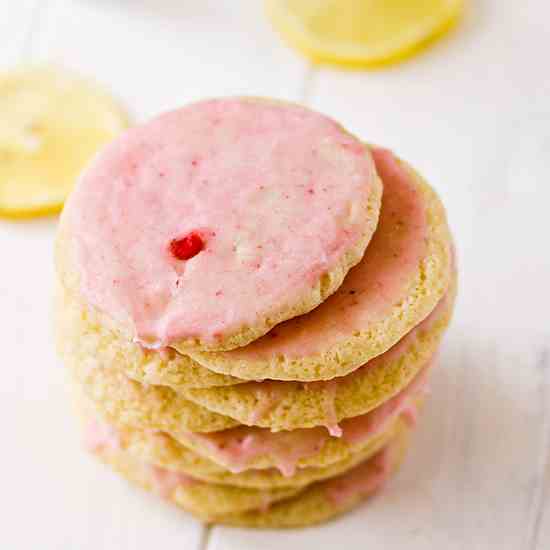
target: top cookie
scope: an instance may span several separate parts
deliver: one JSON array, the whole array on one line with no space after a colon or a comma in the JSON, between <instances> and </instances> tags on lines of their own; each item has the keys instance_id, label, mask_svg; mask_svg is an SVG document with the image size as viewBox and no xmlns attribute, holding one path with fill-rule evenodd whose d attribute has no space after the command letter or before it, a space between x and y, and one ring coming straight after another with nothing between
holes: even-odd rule
<instances>
[{"instance_id":1,"label":"top cookie","mask_svg":"<svg viewBox=\"0 0 550 550\"><path fill-rule=\"evenodd\" d=\"M329 119L299 106L254 99L224 99L201 102L164 115L129 131L106 148L83 174L63 214L58 251L58 266L64 286L82 295L87 302L107 314L125 332L147 347L177 346L181 350L224 350L246 345L285 320L312 310L339 287L349 269L360 261L377 224L382 190L369 149Z\"/></svg>"}]
</instances>

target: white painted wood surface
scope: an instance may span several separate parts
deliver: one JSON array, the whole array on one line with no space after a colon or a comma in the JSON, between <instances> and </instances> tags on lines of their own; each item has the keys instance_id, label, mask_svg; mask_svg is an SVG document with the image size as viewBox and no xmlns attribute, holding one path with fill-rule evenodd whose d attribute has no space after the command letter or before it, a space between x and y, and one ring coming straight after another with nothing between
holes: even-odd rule
<instances>
[{"instance_id":1,"label":"white painted wood surface","mask_svg":"<svg viewBox=\"0 0 550 550\"><path fill-rule=\"evenodd\" d=\"M384 494L342 519L311 530L270 532L222 528L205 529L190 517L124 483L79 450L76 425L71 416L63 371L54 354L50 326L50 304L53 279L52 250L55 220L0 224L0 329L3 339L4 376L0 391L3 442L1 455L0 550L112 550L166 548L222 550L316 549L343 546L348 550L463 550L549 550L550 539L550 6L540 0L483 0L472 2L459 29L422 55L405 64L380 72L346 72L313 68L282 45L264 20L259 0L0 0L0 68L24 61L53 60L93 78L119 96L137 121L193 99L228 94L268 95L305 102L337 118L367 140L390 146L421 169L444 197L457 240L461 275L460 297L455 320L442 351L442 368L435 374L432 395L406 465Z\"/></svg>"}]
</instances>

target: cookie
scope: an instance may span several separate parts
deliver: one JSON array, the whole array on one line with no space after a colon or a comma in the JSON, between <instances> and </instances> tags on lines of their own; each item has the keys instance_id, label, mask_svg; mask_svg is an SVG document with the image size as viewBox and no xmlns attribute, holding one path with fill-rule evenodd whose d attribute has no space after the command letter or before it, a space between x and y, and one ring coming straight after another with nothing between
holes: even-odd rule
<instances>
[{"instance_id":1,"label":"cookie","mask_svg":"<svg viewBox=\"0 0 550 550\"><path fill-rule=\"evenodd\" d=\"M164 431L175 434L182 432L206 432L223 430L238 425L237 421L225 416L213 413L178 395L168 388L161 386L145 386L128 378L118 370L100 366L91 360L83 363L73 359L69 354L64 354L65 363L78 388L86 398L90 400L102 416L115 425L130 426L137 428Z\"/></svg>"},{"instance_id":2,"label":"cookie","mask_svg":"<svg viewBox=\"0 0 550 550\"><path fill-rule=\"evenodd\" d=\"M256 489L206 483L182 473L178 473L141 462L129 453L113 447L100 447L93 451L95 455L124 477L140 485L203 519L215 517L219 515L231 514L258 509L264 509L272 503L299 493L302 488Z\"/></svg>"},{"instance_id":3,"label":"cookie","mask_svg":"<svg viewBox=\"0 0 550 550\"><path fill-rule=\"evenodd\" d=\"M161 351L149 350L136 343L121 339L116 330L102 324L95 309L85 306L63 289L59 287L56 296L56 321L58 337L63 341L62 346L70 349L71 355L84 362L87 357L94 357L102 364L108 364L120 369L126 375L144 384L167 385L191 400L219 413L231 416L243 423L267 426L276 429L290 429L322 424L329 425L334 419L361 414L366 410L357 410L358 397L349 401L349 394L338 400L335 384L299 384L284 382L250 383L240 388L227 388L222 391L184 391L193 388L206 388L244 384L245 380L213 372L203 367L188 357L168 348ZM417 339L418 333L425 339L424 328L429 323L433 327L430 340L431 348L436 344L449 318L452 301L452 288L441 304L423 322L391 349L395 352L397 345L401 348L410 343L417 343L412 351L416 356L416 361L410 361L410 355L399 364L408 372L414 375L413 363L423 364L417 353L418 343L410 341ZM367 391L374 386L364 377L366 365L356 371L358 378L364 379L363 386L368 384ZM343 407L336 406L336 412L329 405L333 396ZM378 364L386 359L387 352L374 360ZM408 376L399 376L399 380L407 381ZM355 392L363 402L362 395ZM432 319L438 315L438 322ZM309 412L313 407L316 412Z\"/></svg>"},{"instance_id":4,"label":"cookie","mask_svg":"<svg viewBox=\"0 0 550 550\"><path fill-rule=\"evenodd\" d=\"M188 476L141 462L128 453L113 446L95 448L95 454L124 477L148 490L152 491L201 519L208 522L265 527L284 527L308 525L330 518L351 508L366 497L380 489L402 459L406 445L406 430L401 430L393 441L373 456L339 476L315 483L305 488L251 489L205 483Z\"/></svg>"},{"instance_id":5,"label":"cookie","mask_svg":"<svg viewBox=\"0 0 550 550\"><path fill-rule=\"evenodd\" d=\"M269 489L287 487L303 487L313 482L337 476L370 457L388 443L397 429L397 423L388 426L381 437L373 438L372 442L346 458L324 467L298 468L291 477L282 474L275 468L245 470L238 473L234 473L178 443L166 433L124 428L116 428L95 417L94 413L85 414L84 429L86 446L92 450L111 445L128 453L142 462L164 468L170 471L182 473L202 481L215 484L258 489Z\"/></svg>"},{"instance_id":6,"label":"cookie","mask_svg":"<svg viewBox=\"0 0 550 550\"><path fill-rule=\"evenodd\" d=\"M181 433L174 437L185 446L206 457L234 473L238 473L252 469L277 468L284 476L291 477L301 468L314 467L325 467L348 458L369 447L378 445L379 440L385 440L402 418L412 425L416 422L418 408L427 387L427 374L432 366L428 366L401 392L378 407L363 415L346 419L341 422L339 436L330 435L324 427L302 428L290 431L272 432L265 428L241 426L216 432L204 433Z\"/></svg>"},{"instance_id":7,"label":"cookie","mask_svg":"<svg viewBox=\"0 0 550 550\"><path fill-rule=\"evenodd\" d=\"M150 433L154 431L164 432L186 448L233 473L240 473L248 470L275 468L286 477L294 476L298 469L311 467L320 468L345 460L369 447L377 446L380 441L384 441L401 416L411 421L415 420L418 401L425 389L430 365L427 365L405 389L375 409L365 414L344 420L340 423L341 437L332 437L323 426L288 431L272 432L265 428L238 426L210 430L228 417L218 417L196 405L194 409L184 400L177 396L167 401L163 401L159 388L144 388L135 382L126 380L130 388L113 388L111 383L117 379L105 378L104 369L96 368L85 371L75 371L81 377L75 389L107 423L119 429L131 428ZM189 431L191 427L200 429L203 433ZM212 431L204 433L205 428Z\"/></svg>"},{"instance_id":8,"label":"cookie","mask_svg":"<svg viewBox=\"0 0 550 550\"><path fill-rule=\"evenodd\" d=\"M167 348L160 353L121 338L118 332L107 324L104 317L93 308L85 306L65 290L59 308L66 320L65 338L73 342L81 354L94 354L104 362L121 368L125 374L145 384L165 384L180 392L193 388L204 388L239 384L246 380L227 375L219 374L203 367L186 355L180 354ZM244 388L229 388L219 391L191 391L186 394L188 398L224 414L232 415L244 423L252 423L258 409L258 399L287 395L281 405L273 407L260 424L272 426L276 429L291 429L298 426L294 421L324 424L331 421L325 414L331 410L326 404L333 386L311 385L306 386L309 390L318 389L304 393L302 385L283 385L271 383L263 386L251 383ZM288 402L295 399L297 392L304 398L298 397L298 403L307 402L304 406L287 407ZM339 418L361 414L355 410L337 413ZM316 416L307 411L313 406L316 410ZM345 406L353 404L346 399ZM287 391L288 387L295 389Z\"/></svg>"},{"instance_id":9,"label":"cookie","mask_svg":"<svg viewBox=\"0 0 550 550\"><path fill-rule=\"evenodd\" d=\"M374 148L373 153L377 170L383 182L384 192L379 224L362 260L348 275L339 290L307 315L295 318L279 325L266 335L245 347L225 352L188 352L191 357L210 370L250 380L266 379L307 381L326 380L347 374L391 347L428 315L445 294L452 277L451 239L443 206L434 191L411 167L400 161L390 151Z\"/></svg>"},{"instance_id":10,"label":"cookie","mask_svg":"<svg viewBox=\"0 0 550 550\"><path fill-rule=\"evenodd\" d=\"M276 431L324 425L333 433L338 433L338 424L342 419L364 414L400 391L435 354L452 314L456 289L456 276L450 288L431 313L389 350L371 360L348 375L320 382L263 381L230 386L200 389L188 389L182 393L192 401L212 411L234 418L243 424L266 427Z\"/></svg>"},{"instance_id":11,"label":"cookie","mask_svg":"<svg viewBox=\"0 0 550 550\"><path fill-rule=\"evenodd\" d=\"M146 124L134 128L106 147L86 170L66 206L61 222L57 250L58 273L63 284L107 316L125 336L151 348L171 346L181 350L223 350L243 346L268 332L276 324L314 309L340 286L349 269L360 261L377 225L382 189L367 147L328 118L300 106L257 99L243 98L203 101L160 116Z\"/></svg>"}]
</instances>

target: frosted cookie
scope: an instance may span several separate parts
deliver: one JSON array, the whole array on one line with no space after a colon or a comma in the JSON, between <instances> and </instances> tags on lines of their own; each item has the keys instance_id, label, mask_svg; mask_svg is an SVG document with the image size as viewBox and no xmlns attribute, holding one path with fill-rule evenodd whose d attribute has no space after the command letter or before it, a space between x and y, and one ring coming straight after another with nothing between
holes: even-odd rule
<instances>
[{"instance_id":1,"label":"frosted cookie","mask_svg":"<svg viewBox=\"0 0 550 550\"><path fill-rule=\"evenodd\" d=\"M368 413L341 421L341 437L331 437L325 427L306 428L289 431L272 432L265 428L242 426L235 426L232 419L208 411L172 393L168 388L154 387L145 388L118 373L114 374L103 368L84 368L80 365L72 365L69 361L69 367L73 370L78 382L75 388L76 394L84 396L78 401L86 400L107 423L119 429L131 428L148 432L154 431L166 433L180 444L232 473L239 473L252 469L276 468L286 477L294 475L299 468L324 467L349 458L353 455L386 440L401 416L411 422L415 421L419 397L423 395L427 382L428 365L410 384L395 396Z\"/></svg>"},{"instance_id":2,"label":"frosted cookie","mask_svg":"<svg viewBox=\"0 0 550 550\"><path fill-rule=\"evenodd\" d=\"M180 350L231 349L251 342L282 321L312 310L340 286L349 269L360 261L377 224L382 190L369 149L330 119L299 106L256 99L221 99L197 103L161 116L144 125L133 128L103 150L82 176L63 213L57 248L57 270L64 286L101 311L125 336L151 348L170 346Z\"/></svg>"},{"instance_id":3,"label":"frosted cookie","mask_svg":"<svg viewBox=\"0 0 550 550\"><path fill-rule=\"evenodd\" d=\"M273 503L265 509L251 510L243 513L214 518L214 522L230 525L269 528L284 528L310 526L330 519L349 511L368 497L379 491L398 468L403 460L408 446L408 432L404 430L399 432L394 441L373 457L338 477L313 484L296 496Z\"/></svg>"},{"instance_id":4,"label":"frosted cookie","mask_svg":"<svg viewBox=\"0 0 550 550\"><path fill-rule=\"evenodd\" d=\"M136 483L181 507L200 518L204 519L256 509L264 509L272 503L300 492L301 488L254 489L206 483L187 475L160 468L140 461L130 454L118 448L101 446L94 449L94 454L124 477Z\"/></svg>"},{"instance_id":5,"label":"frosted cookie","mask_svg":"<svg viewBox=\"0 0 550 550\"><path fill-rule=\"evenodd\" d=\"M181 433L174 437L182 444L234 473L238 473L252 469L277 468L284 476L291 477L301 468L314 467L325 467L348 458L369 447L378 445L379 440L386 441L401 419L413 425L416 421L419 407L427 387L427 376L431 365L427 365L408 386L398 394L368 413L343 420L340 424L340 433L338 437L330 435L325 427L301 428L289 431L272 432L265 428L242 426L210 433Z\"/></svg>"},{"instance_id":6,"label":"frosted cookie","mask_svg":"<svg viewBox=\"0 0 550 550\"><path fill-rule=\"evenodd\" d=\"M148 490L153 491L204 521L240 525L265 526L290 526L305 525L321 521L349 509L355 504L381 487L398 464L404 453L405 441L405 432L400 432L394 441L371 458L339 476L319 482L305 488L250 489L205 483L183 474L177 473L141 462L128 453L113 446L95 448L94 453L124 477Z\"/></svg>"},{"instance_id":7,"label":"frosted cookie","mask_svg":"<svg viewBox=\"0 0 550 550\"><path fill-rule=\"evenodd\" d=\"M351 270L337 292L308 314L282 323L263 337L245 347L225 352L189 352L192 358L211 370L249 380L265 379L306 381L325 380L345 375L390 348L433 310L448 288L452 272L451 240L443 206L435 193L421 177L387 150L373 149L377 172L383 181L384 196L377 230L360 264Z\"/></svg>"},{"instance_id":8,"label":"frosted cookie","mask_svg":"<svg viewBox=\"0 0 550 550\"><path fill-rule=\"evenodd\" d=\"M343 419L364 414L397 393L402 390L435 354L452 314L456 285L456 276L450 288L431 313L390 349L349 374L329 381L312 382L264 381L224 387L201 389L189 389L183 393L190 400L214 412L232 417L243 424L267 427L273 430L290 430L325 425L333 435L339 433L338 423Z\"/></svg>"},{"instance_id":9,"label":"frosted cookie","mask_svg":"<svg viewBox=\"0 0 550 550\"><path fill-rule=\"evenodd\" d=\"M81 363L91 360L119 371L143 384L166 385L181 391L190 388L220 386L245 382L234 377L216 373L203 367L186 355L180 354L171 348L165 348L161 350L150 350L137 343L123 338L117 330L108 324L102 324L102 316L95 308L87 306L67 291L58 285L55 302L55 321L58 344L75 360Z\"/></svg>"},{"instance_id":10,"label":"frosted cookie","mask_svg":"<svg viewBox=\"0 0 550 550\"><path fill-rule=\"evenodd\" d=\"M215 484L260 489L269 489L287 487L303 487L313 482L339 475L370 457L388 443L395 433L397 425L391 423L384 431L383 436L375 438L356 453L351 454L346 458L324 467L298 468L291 477L284 475L274 468L260 469L251 469L236 473L231 472L212 461L183 446L165 433L126 428L116 428L104 422L88 412L84 421L84 430L86 446L92 449L113 446L127 452L142 462L154 465L171 471L185 474L199 480Z\"/></svg>"}]
</instances>

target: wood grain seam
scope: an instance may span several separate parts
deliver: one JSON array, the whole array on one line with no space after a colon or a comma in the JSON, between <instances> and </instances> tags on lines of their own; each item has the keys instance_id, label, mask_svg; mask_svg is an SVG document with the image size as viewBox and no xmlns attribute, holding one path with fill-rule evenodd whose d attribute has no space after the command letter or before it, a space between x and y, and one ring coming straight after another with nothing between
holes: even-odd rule
<instances>
[{"instance_id":1,"label":"wood grain seam","mask_svg":"<svg viewBox=\"0 0 550 550\"><path fill-rule=\"evenodd\" d=\"M201 530L201 535L198 543L197 550L208 550L211 538L212 531L213 527L211 524L203 524Z\"/></svg>"},{"instance_id":2,"label":"wood grain seam","mask_svg":"<svg viewBox=\"0 0 550 550\"><path fill-rule=\"evenodd\" d=\"M31 13L29 24L24 38L20 57L23 62L27 62L31 61L35 53L34 51L35 41L39 34L42 23L50 5L50 0L35 0Z\"/></svg>"},{"instance_id":3,"label":"wood grain seam","mask_svg":"<svg viewBox=\"0 0 550 550\"><path fill-rule=\"evenodd\" d=\"M550 468L550 349L544 348L540 354L536 364L536 370L538 377L538 404L540 412L540 443L537 464L536 462L529 498L524 545L524 550L538 550L539 546L539 537L545 505L550 498L549 484L545 480L546 473Z\"/></svg>"},{"instance_id":4,"label":"wood grain seam","mask_svg":"<svg viewBox=\"0 0 550 550\"><path fill-rule=\"evenodd\" d=\"M306 66L303 77L302 85L299 94L299 102L305 105L310 105L313 96L317 73L318 69L309 62Z\"/></svg>"}]
</instances>

